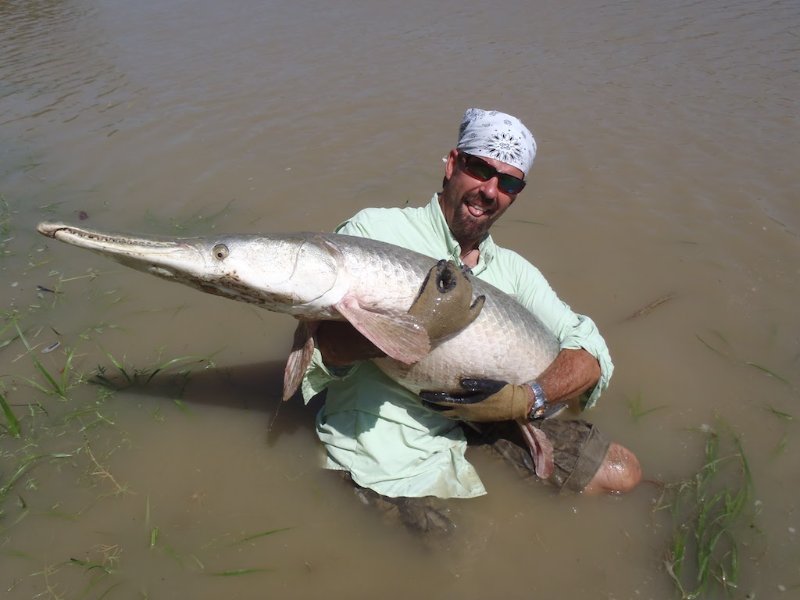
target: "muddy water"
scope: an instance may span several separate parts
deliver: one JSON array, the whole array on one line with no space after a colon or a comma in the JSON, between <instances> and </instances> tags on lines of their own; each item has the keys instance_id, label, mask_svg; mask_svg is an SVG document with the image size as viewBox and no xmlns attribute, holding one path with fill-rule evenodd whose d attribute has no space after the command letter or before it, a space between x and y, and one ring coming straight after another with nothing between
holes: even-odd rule
<instances>
[{"instance_id":1,"label":"muddy water","mask_svg":"<svg viewBox=\"0 0 800 600\"><path fill-rule=\"evenodd\" d=\"M662 564L670 541L668 511L652 513L659 489L647 484L626 498L556 497L482 454L474 457L491 494L451 506L460 532L442 548L427 549L402 531L386 526L317 466L319 451L312 428L314 407L278 406L281 365L293 326L290 319L166 284L91 255L43 240L33 233L35 222L53 218L103 228L154 233L328 230L361 207L421 204L435 191L464 107L495 107L521 116L538 137L539 152L528 188L496 229L496 239L533 260L572 307L594 316L609 342L616 365L614 381L591 418L639 454L650 480L675 481L691 476L703 464L704 424L740 437L755 486L741 530L739 598L790 598L800 584L797 507L800 403L800 228L797 113L800 10L796 2L567 2L549 3L406 2L389 8L366 2L192 2L15 1L0 3L0 266L4 327L14 315L34 351L29 355L11 325L0 336L0 390L20 420L21 438L1 435L0 587L5 598L60 597L153 598L478 597L665 598L674 590ZM158 374L148 385L111 394L77 382L62 400L30 384L49 385L31 357L58 377L73 350L67 373L89 373L99 364L124 384L116 359L130 376L179 357L204 357ZM626 317L666 296L671 299L632 320Z\"/></svg>"}]
</instances>

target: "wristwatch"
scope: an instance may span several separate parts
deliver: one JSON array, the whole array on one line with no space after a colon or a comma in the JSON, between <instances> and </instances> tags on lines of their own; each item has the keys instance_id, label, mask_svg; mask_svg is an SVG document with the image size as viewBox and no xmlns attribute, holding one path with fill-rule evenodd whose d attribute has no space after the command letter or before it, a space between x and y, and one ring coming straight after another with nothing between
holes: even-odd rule
<instances>
[{"instance_id":1,"label":"wristwatch","mask_svg":"<svg viewBox=\"0 0 800 600\"><path fill-rule=\"evenodd\" d=\"M535 381L528 383L532 390L534 397L534 402L528 415L528 420L531 421L537 420L543 418L548 405L546 396L541 386Z\"/></svg>"}]
</instances>

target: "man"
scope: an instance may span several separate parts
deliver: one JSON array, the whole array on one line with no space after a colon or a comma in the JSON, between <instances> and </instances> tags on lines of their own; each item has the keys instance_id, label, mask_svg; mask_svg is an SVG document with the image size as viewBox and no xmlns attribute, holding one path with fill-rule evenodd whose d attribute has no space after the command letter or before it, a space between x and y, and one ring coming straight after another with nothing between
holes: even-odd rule
<instances>
[{"instance_id":1,"label":"man","mask_svg":"<svg viewBox=\"0 0 800 600\"><path fill-rule=\"evenodd\" d=\"M488 231L504 213L523 189L537 149L532 133L515 117L500 112L467 109L460 127L458 144L447 156L442 190L426 206L418 208L366 209L338 227L338 233L372 238L409 248L437 259L449 259L470 268L473 274L512 295L535 315L557 336L562 348L553 363L529 386L484 385L459 397L431 394L423 401L389 379L367 359L383 354L347 323L325 322L318 328L316 353L302 383L305 400L327 388L327 399L317 418L317 432L327 451L327 468L345 470L356 484L386 498L469 498L487 493L476 472L464 455L468 443L458 419L481 422L481 408L490 402L503 402L508 393L526 400L524 415L536 419L566 401L583 395L587 406L592 406L607 387L613 367L606 345L590 318L578 315L559 299L539 271L519 255L496 245ZM585 422L550 419L538 422L554 444L556 468L552 480L557 486L590 493L627 491L638 485L641 475L637 458L621 445L606 442L595 428ZM522 417L508 412L508 420Z\"/></svg>"}]
</instances>

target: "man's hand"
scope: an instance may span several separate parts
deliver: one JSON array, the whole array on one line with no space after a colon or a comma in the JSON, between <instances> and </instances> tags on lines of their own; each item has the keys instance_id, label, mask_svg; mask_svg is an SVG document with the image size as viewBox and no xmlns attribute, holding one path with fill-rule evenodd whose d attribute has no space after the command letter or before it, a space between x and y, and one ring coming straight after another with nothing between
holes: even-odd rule
<instances>
[{"instance_id":1,"label":"man's hand","mask_svg":"<svg viewBox=\"0 0 800 600\"><path fill-rule=\"evenodd\" d=\"M460 383L465 392L456 394L445 392L423 391L419 394L427 407L440 412L447 417L476 422L492 422L510 420L527 420L534 401L533 389L527 384L515 385L502 381L487 379L462 379Z\"/></svg>"}]
</instances>

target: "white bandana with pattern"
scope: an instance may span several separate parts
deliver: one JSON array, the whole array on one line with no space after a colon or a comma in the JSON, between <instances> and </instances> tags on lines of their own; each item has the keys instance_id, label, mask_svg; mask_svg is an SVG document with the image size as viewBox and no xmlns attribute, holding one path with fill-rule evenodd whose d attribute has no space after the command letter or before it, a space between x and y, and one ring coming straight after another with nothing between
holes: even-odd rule
<instances>
[{"instance_id":1,"label":"white bandana with pattern","mask_svg":"<svg viewBox=\"0 0 800 600\"><path fill-rule=\"evenodd\" d=\"M532 133L514 116L496 111L488 111L476 108L470 108L465 111L459 131L458 149L474 155L495 159L518 168L527 175L533 163L537 147Z\"/></svg>"}]
</instances>

